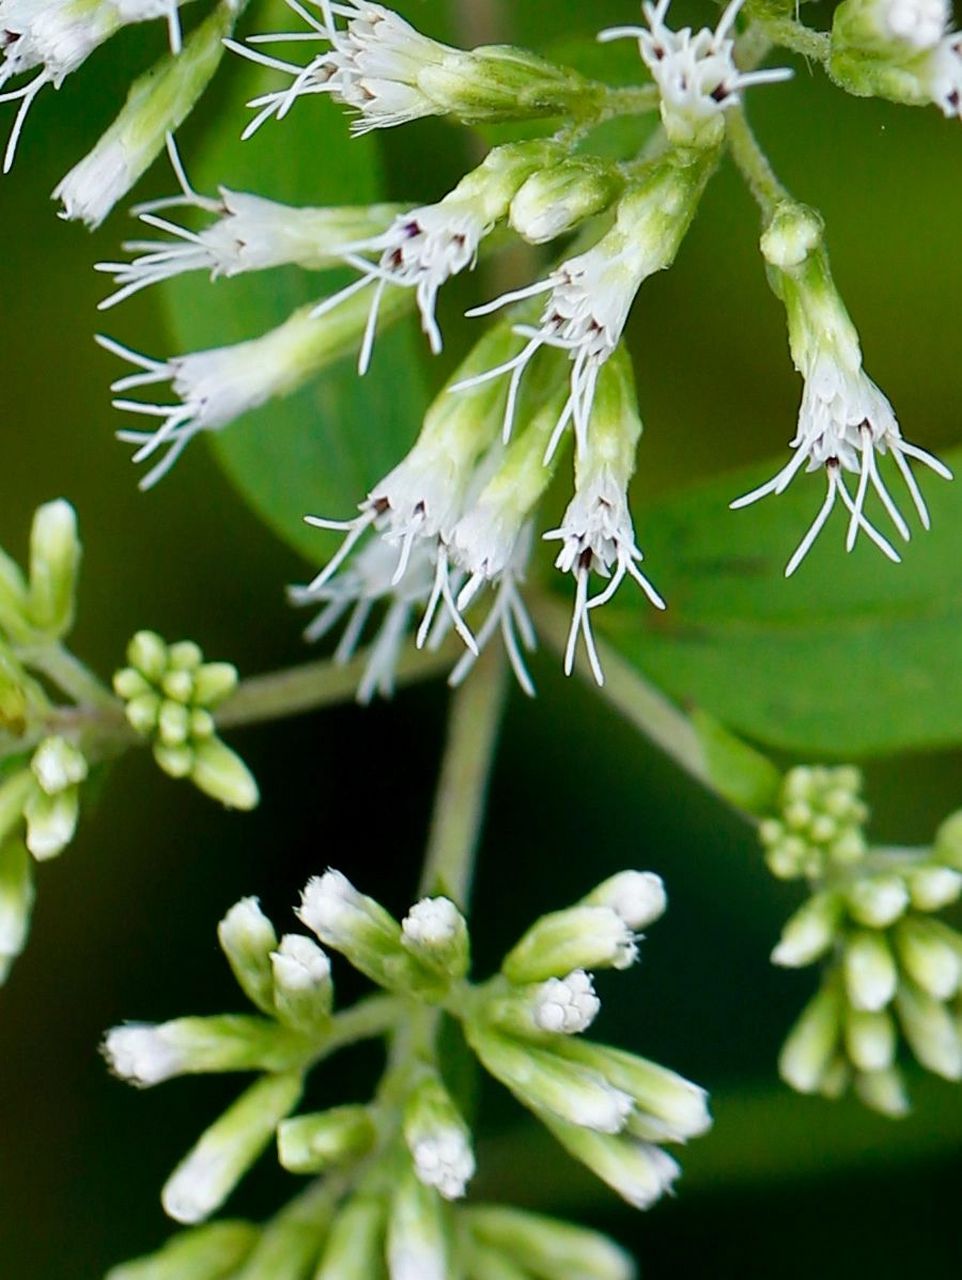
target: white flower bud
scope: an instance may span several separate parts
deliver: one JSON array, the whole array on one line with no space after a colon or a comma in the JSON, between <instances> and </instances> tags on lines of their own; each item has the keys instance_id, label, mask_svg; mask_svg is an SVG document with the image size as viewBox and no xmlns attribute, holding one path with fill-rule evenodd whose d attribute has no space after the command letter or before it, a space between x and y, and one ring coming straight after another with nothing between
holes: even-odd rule
<instances>
[{"instance_id":1,"label":"white flower bud","mask_svg":"<svg viewBox=\"0 0 962 1280\"><path fill-rule=\"evenodd\" d=\"M525 1271L559 1280L634 1280L636 1272L634 1262L624 1250L599 1233L545 1216L507 1207L480 1206L467 1209L463 1214L472 1238L506 1255Z\"/></svg>"},{"instance_id":2,"label":"white flower bud","mask_svg":"<svg viewBox=\"0 0 962 1280\"><path fill-rule=\"evenodd\" d=\"M88 774L87 762L80 751L61 737L46 738L38 747L31 759L31 769L42 790L49 796L55 796L84 781Z\"/></svg>"},{"instance_id":3,"label":"white flower bud","mask_svg":"<svg viewBox=\"0 0 962 1280\"><path fill-rule=\"evenodd\" d=\"M962 977L962 937L941 926L939 922L910 917L901 923L895 932L895 941L898 957L907 974L921 989L937 1000L948 1000L958 991Z\"/></svg>"},{"instance_id":4,"label":"white flower bud","mask_svg":"<svg viewBox=\"0 0 962 1280\"><path fill-rule=\"evenodd\" d=\"M270 957L273 975L274 998L278 1017L293 1027L315 1035L324 1031L330 1020L333 1001L333 987L330 961L321 948L309 938L299 935L285 935L278 948Z\"/></svg>"},{"instance_id":5,"label":"white flower bud","mask_svg":"<svg viewBox=\"0 0 962 1280\"><path fill-rule=\"evenodd\" d=\"M832 986L826 986L808 1003L786 1040L779 1058L779 1070L783 1079L801 1093L815 1093L820 1089L833 1061L841 1030L842 1002L841 993Z\"/></svg>"},{"instance_id":6,"label":"white flower bud","mask_svg":"<svg viewBox=\"0 0 962 1280\"><path fill-rule=\"evenodd\" d=\"M510 210L510 224L517 233L532 244L545 243L574 229L587 219L605 210L618 195L623 182L614 168L593 157L573 157L534 173L526 180L512 200Z\"/></svg>"},{"instance_id":7,"label":"white flower bud","mask_svg":"<svg viewBox=\"0 0 962 1280\"><path fill-rule=\"evenodd\" d=\"M866 931L856 931L847 941L843 961L844 978L849 1000L855 1009L872 1012L885 1008L892 1000L898 986L898 973L892 952L884 936Z\"/></svg>"},{"instance_id":8,"label":"white flower bud","mask_svg":"<svg viewBox=\"0 0 962 1280\"><path fill-rule=\"evenodd\" d=\"M790 201L777 206L769 221L761 238L762 254L768 263L783 270L787 270L799 266L822 241L825 225L816 211Z\"/></svg>"},{"instance_id":9,"label":"white flower bud","mask_svg":"<svg viewBox=\"0 0 962 1280\"><path fill-rule=\"evenodd\" d=\"M605 880L589 893L583 901L586 905L606 907L614 911L632 931L640 931L659 919L667 909L667 895L662 878L653 872L624 871Z\"/></svg>"},{"instance_id":10,"label":"white flower bud","mask_svg":"<svg viewBox=\"0 0 962 1280\"><path fill-rule=\"evenodd\" d=\"M947 867L927 866L910 873L907 878L912 904L916 909L925 912L933 912L950 905L957 901L962 893L962 873Z\"/></svg>"},{"instance_id":11,"label":"white flower bud","mask_svg":"<svg viewBox=\"0 0 962 1280\"><path fill-rule=\"evenodd\" d=\"M157 1253L111 1268L105 1280L218 1280L240 1268L258 1238L258 1228L241 1221L221 1221L176 1233Z\"/></svg>"},{"instance_id":12,"label":"white flower bud","mask_svg":"<svg viewBox=\"0 0 962 1280\"><path fill-rule=\"evenodd\" d=\"M112 1072L137 1087L149 1087L184 1074L263 1070L284 1072L304 1060L306 1049L302 1039L267 1019L235 1015L187 1017L160 1024L129 1024L111 1029L105 1037L103 1051Z\"/></svg>"},{"instance_id":13,"label":"white flower bud","mask_svg":"<svg viewBox=\"0 0 962 1280\"><path fill-rule=\"evenodd\" d=\"M418 1179L426 1186L434 1188L444 1199L453 1200L464 1196L467 1185L476 1170L470 1132L446 1089L437 1077L429 1076L416 1086L408 1099L404 1110L403 1133Z\"/></svg>"},{"instance_id":14,"label":"white flower bud","mask_svg":"<svg viewBox=\"0 0 962 1280\"><path fill-rule=\"evenodd\" d=\"M886 1070L893 1065L897 1046L895 1025L890 1015L886 1011L868 1012L848 1009L845 1022L845 1043L849 1058L859 1071L868 1073Z\"/></svg>"},{"instance_id":15,"label":"white flower bud","mask_svg":"<svg viewBox=\"0 0 962 1280\"><path fill-rule=\"evenodd\" d=\"M823 893L813 897L800 908L784 926L780 941L771 954L772 964L793 968L806 966L821 958L834 944L841 916L841 904L836 894Z\"/></svg>"},{"instance_id":16,"label":"white flower bud","mask_svg":"<svg viewBox=\"0 0 962 1280\"><path fill-rule=\"evenodd\" d=\"M946 1079L955 1081L962 1079L962 1032L944 1005L936 999L922 991L912 988L911 984L903 981L896 997L896 1007L903 1032L916 1059L926 1069Z\"/></svg>"},{"instance_id":17,"label":"white flower bud","mask_svg":"<svg viewBox=\"0 0 962 1280\"><path fill-rule=\"evenodd\" d=\"M901 917L909 905L909 892L903 877L895 874L886 874L856 880L848 889L846 895L850 913L857 922L871 928L885 929Z\"/></svg>"},{"instance_id":18,"label":"white flower bud","mask_svg":"<svg viewBox=\"0 0 962 1280\"><path fill-rule=\"evenodd\" d=\"M535 1025L542 1031L567 1034L580 1034L589 1028L600 1010L601 1006L589 974L579 968L564 978L551 978L541 985L535 993L533 1015Z\"/></svg>"},{"instance_id":19,"label":"white flower bud","mask_svg":"<svg viewBox=\"0 0 962 1280\"><path fill-rule=\"evenodd\" d=\"M218 939L238 983L250 1000L263 1011L269 1014L274 1012L271 953L277 945L277 936L272 924L262 911L257 898L249 897L241 900L229 910L218 926Z\"/></svg>"},{"instance_id":20,"label":"white flower bud","mask_svg":"<svg viewBox=\"0 0 962 1280\"><path fill-rule=\"evenodd\" d=\"M269 1143L279 1123L299 1102L303 1081L299 1072L286 1075L266 1076L250 1087L202 1136L196 1145L175 1170L163 1188L162 1201L165 1211L178 1222L193 1224L203 1221L220 1206Z\"/></svg>"},{"instance_id":21,"label":"white flower bud","mask_svg":"<svg viewBox=\"0 0 962 1280\"><path fill-rule=\"evenodd\" d=\"M40 631L52 637L61 637L69 630L73 620L75 591L81 556L81 546L78 535L76 515L72 506L63 499L40 506L34 518L31 535L29 592L27 608L31 623Z\"/></svg>"},{"instance_id":22,"label":"white flower bud","mask_svg":"<svg viewBox=\"0 0 962 1280\"><path fill-rule=\"evenodd\" d=\"M409 989L424 973L402 945L400 925L376 900L358 892L342 873L331 869L319 877L312 878L304 889L298 916L326 945L344 954L354 966L384 987Z\"/></svg>"},{"instance_id":23,"label":"white flower bud","mask_svg":"<svg viewBox=\"0 0 962 1280\"><path fill-rule=\"evenodd\" d=\"M464 977L469 963L469 937L466 921L454 903L445 897L423 898L415 904L402 922L402 944L420 961L446 978L457 980Z\"/></svg>"},{"instance_id":24,"label":"white flower bud","mask_svg":"<svg viewBox=\"0 0 962 1280\"><path fill-rule=\"evenodd\" d=\"M421 1183L413 1172L405 1171L396 1184L390 1208L387 1230L387 1262L391 1280L448 1280L451 1274L447 1230L441 1200L435 1191Z\"/></svg>"},{"instance_id":25,"label":"white flower bud","mask_svg":"<svg viewBox=\"0 0 962 1280\"><path fill-rule=\"evenodd\" d=\"M578 906L544 916L533 925L503 961L502 971L513 984L524 985L566 975L576 969L627 968L636 961L638 953L632 930L616 912L609 907Z\"/></svg>"},{"instance_id":26,"label":"white flower bud","mask_svg":"<svg viewBox=\"0 0 962 1280\"><path fill-rule=\"evenodd\" d=\"M356 1104L334 1108L315 1114L298 1116L282 1121L278 1128L278 1152L281 1165L290 1172L298 1174L312 1174L321 1173L364 1154L371 1149L376 1140L377 1132L368 1108Z\"/></svg>"}]
</instances>

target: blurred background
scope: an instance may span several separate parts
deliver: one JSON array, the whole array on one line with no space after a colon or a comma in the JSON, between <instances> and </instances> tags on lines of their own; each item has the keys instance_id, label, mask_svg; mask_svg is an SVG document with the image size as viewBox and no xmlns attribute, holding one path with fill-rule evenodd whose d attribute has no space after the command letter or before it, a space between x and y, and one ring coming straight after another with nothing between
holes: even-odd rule
<instances>
[{"instance_id":1,"label":"blurred background","mask_svg":"<svg viewBox=\"0 0 962 1280\"><path fill-rule=\"evenodd\" d=\"M776 1083L776 1052L814 979L772 970L767 955L799 892L770 878L746 826L681 775L579 684L564 681L550 656L534 660L537 701L513 694L494 780L474 903L479 971L489 970L529 920L625 865L656 869L669 884L671 911L650 933L639 968L605 983L600 1037L620 1041L708 1086L715 1098L716 1129L685 1153L678 1197L643 1216L626 1210L541 1140L505 1147L523 1117L496 1089L482 1100L490 1140L479 1189L589 1218L632 1247L648 1277L757 1277L958 1275L962 1092L914 1079L915 1114L895 1124L842 1104L798 1098ZM306 878L331 863L400 912L415 888L443 731L445 689L430 685L364 711L351 706L230 737L258 774L264 802L253 816L230 815L159 773L144 753L121 760L63 859L41 869L32 940L0 996L0 1267L4 1280L95 1280L113 1263L158 1245L168 1230L157 1196L168 1171L237 1088L231 1081L187 1080L141 1095L109 1078L96 1049L104 1028L127 1018L152 1020L237 1007L238 994L216 947L215 923L239 896L256 893L283 929ZM130 231L121 211L94 235L56 220L48 192L112 119L132 73L162 49L162 31L125 31L59 91L39 95L14 170L0 188L3 394L0 543L22 558L33 508L61 494L77 505L86 552L74 648L105 677L120 664L127 639L140 626L195 640L250 675L307 657L282 589L310 568L251 515L201 443L153 493L141 495L106 392L117 365L92 343L105 281L91 270ZM755 126L785 182L826 216L836 276L879 379L914 442L942 451L959 439L962 129L937 113L849 99L799 62L793 84L753 98ZM781 308L767 290L757 251L757 214L727 165L713 184L675 270L654 282L633 321L646 425L637 506L732 466L779 452L792 429L799 390L787 357ZM444 4L415 0L398 8L432 34L529 42L540 48L637 17L634 0ZM947 811L962 805L962 756L946 753L872 763L867 784L879 839L922 843ZM384 140L391 198L435 199L462 170L471 139L435 122ZM108 333L152 354L176 350L156 298L142 297L109 314ZM266 1162L230 1205L232 1213L267 1216L295 1187ZM244 112L225 90L185 130L187 152L206 127L239 131ZM350 1063L339 1060L318 1084L319 1096L343 1101ZM229 281L205 292L212 332L230 305ZM251 147L284 148L283 128L264 130ZM141 187L145 196L170 190L160 165ZM709 14L680 4L675 24ZM324 200L324 156L311 176Z\"/></svg>"}]
</instances>

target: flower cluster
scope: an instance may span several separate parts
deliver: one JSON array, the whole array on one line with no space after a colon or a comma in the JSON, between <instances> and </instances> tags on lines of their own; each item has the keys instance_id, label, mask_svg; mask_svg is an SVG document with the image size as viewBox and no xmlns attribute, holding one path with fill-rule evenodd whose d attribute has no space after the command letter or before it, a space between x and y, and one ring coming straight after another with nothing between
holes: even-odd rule
<instances>
[{"instance_id":1,"label":"flower cluster","mask_svg":"<svg viewBox=\"0 0 962 1280\"><path fill-rule=\"evenodd\" d=\"M141 1088L193 1072L255 1071L259 1077L206 1132L173 1173L163 1190L163 1206L175 1220L195 1227L216 1211L273 1138L285 1169L322 1178L263 1230L232 1235L233 1223L184 1234L154 1259L211 1258L192 1275L223 1275L224 1257L272 1249L327 1278L373 1274L384 1257L393 1280L449 1276L455 1266L481 1279L486 1261L503 1254L530 1269L535 1258L557 1257L559 1276L628 1277L633 1268L621 1252L594 1235L505 1209L457 1207L476 1168L471 1132L443 1078L436 1043L440 1010L459 1021L476 1056L573 1154L631 1203L646 1208L671 1186L680 1168L661 1146L697 1136L711 1125L704 1092L678 1075L628 1052L580 1040L600 1008L589 969L629 967L637 958L639 931L658 918L667 904L662 882L652 873L624 872L597 886L581 903L538 920L506 957L499 974L480 985L469 982L470 940L461 911L446 897L423 898L400 921L334 870L308 882L297 914L313 935L278 935L255 899L243 899L220 924L219 940L239 984L259 1013L180 1019L160 1025L130 1024L109 1031L103 1050L114 1072ZM387 1038L389 1065L372 1102L294 1115L308 1071L321 1060L355 1040ZM330 960L315 937L385 990L336 1012ZM343 1270L350 1250L366 1259L361 1270ZM135 1266L114 1272L115 1278L138 1275Z\"/></svg>"},{"instance_id":2,"label":"flower cluster","mask_svg":"<svg viewBox=\"0 0 962 1280\"><path fill-rule=\"evenodd\" d=\"M806 877L813 894L787 923L771 960L791 969L823 961L822 987L805 1008L783 1047L779 1066L786 1081L800 1091L838 1097L851 1083L865 1104L888 1115L903 1115L909 1108L898 1060L899 1030L920 1066L950 1080L962 1079L962 934L931 916L962 896L962 863L959 815L949 818L936 835L932 849L870 848L861 829L869 813L859 795L860 780L856 770L797 768L784 781L781 818L762 823L761 834L773 871L784 877Z\"/></svg>"},{"instance_id":3,"label":"flower cluster","mask_svg":"<svg viewBox=\"0 0 962 1280\"><path fill-rule=\"evenodd\" d=\"M188 778L201 790L230 808L249 809L258 804L258 785L242 760L218 738L212 710L236 688L238 676L235 666L225 662L205 662L201 649L191 640L168 645L155 632L141 631L134 636L127 649L128 666L116 672L113 682L115 693L124 701L126 718L137 734L151 742L153 755L160 768L172 778Z\"/></svg>"}]
</instances>

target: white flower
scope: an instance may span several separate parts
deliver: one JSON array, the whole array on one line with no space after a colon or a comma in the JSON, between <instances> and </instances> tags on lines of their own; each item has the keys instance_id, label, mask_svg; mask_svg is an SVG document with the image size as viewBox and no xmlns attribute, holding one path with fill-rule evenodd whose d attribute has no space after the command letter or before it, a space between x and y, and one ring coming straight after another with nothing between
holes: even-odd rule
<instances>
[{"instance_id":1,"label":"white flower","mask_svg":"<svg viewBox=\"0 0 962 1280\"><path fill-rule=\"evenodd\" d=\"M422 899L414 905L402 922L403 939L426 948L436 948L448 945L460 935L464 927L464 919L457 907L450 899L443 897Z\"/></svg>"},{"instance_id":2,"label":"white flower","mask_svg":"<svg viewBox=\"0 0 962 1280\"><path fill-rule=\"evenodd\" d=\"M314 316L324 315L350 296L372 284L375 288L359 364L361 375L367 371L373 347L381 299L388 285L415 289L423 327L433 353L438 354L442 348L442 338L435 314L438 293L448 279L475 264L480 241L491 229L478 214L474 201L445 201L398 216L391 228L380 236L341 247L344 261L361 273L361 278L317 307ZM376 262L369 261L362 255L368 252L380 254Z\"/></svg>"},{"instance_id":3,"label":"white flower","mask_svg":"<svg viewBox=\"0 0 962 1280\"><path fill-rule=\"evenodd\" d=\"M929 49L938 44L951 19L951 7L947 0L880 0L878 7L878 16L884 31L891 38L905 43L918 50Z\"/></svg>"},{"instance_id":4,"label":"white flower","mask_svg":"<svg viewBox=\"0 0 962 1280\"><path fill-rule=\"evenodd\" d=\"M178 1037L162 1026L130 1024L109 1030L104 1042L103 1051L114 1074L132 1083L144 1088L163 1082L183 1072L189 1060L188 1055Z\"/></svg>"},{"instance_id":5,"label":"white flower","mask_svg":"<svg viewBox=\"0 0 962 1280\"><path fill-rule=\"evenodd\" d=\"M541 985L535 996L534 1021L540 1030L569 1034L578 1034L588 1029L600 1010L600 1001L596 995L590 975L583 970L575 970L564 978L551 978Z\"/></svg>"},{"instance_id":6,"label":"white flower","mask_svg":"<svg viewBox=\"0 0 962 1280\"><path fill-rule=\"evenodd\" d=\"M667 909L667 895L662 878L653 872L625 871L616 874L598 885L584 900L589 905L606 907L614 911L631 930L638 932L659 919Z\"/></svg>"},{"instance_id":7,"label":"white flower","mask_svg":"<svg viewBox=\"0 0 962 1280\"><path fill-rule=\"evenodd\" d=\"M603 31L598 38L604 42L629 36L637 39L641 56L659 87L663 122L672 141L683 143L699 140L704 131L708 141L716 141L714 124L725 109L739 102L741 91L753 85L784 81L793 75L790 69L772 69L740 73L735 63L732 30L744 0L731 0L714 31L704 28L693 34L689 27L676 32L664 25L670 0L659 0L656 5L647 0L641 6L648 27L620 27Z\"/></svg>"},{"instance_id":8,"label":"white flower","mask_svg":"<svg viewBox=\"0 0 962 1280\"><path fill-rule=\"evenodd\" d=\"M319 946L310 939L301 935L289 934L283 937L277 950L272 953L270 959L275 978L279 985L289 990L300 991L311 991L317 988L327 988L331 979L331 961Z\"/></svg>"},{"instance_id":9,"label":"white flower","mask_svg":"<svg viewBox=\"0 0 962 1280\"><path fill-rule=\"evenodd\" d=\"M29 71L38 72L27 84L0 96L0 102L16 101L20 103L5 153L3 167L4 174L12 167L20 135L32 102L47 83L59 89L66 77L82 65L89 55L122 26L164 16L168 21L172 52L180 53L181 41L176 0L102 0L94 6L82 0L0 0L0 88L9 80Z\"/></svg>"},{"instance_id":10,"label":"white flower","mask_svg":"<svg viewBox=\"0 0 962 1280\"><path fill-rule=\"evenodd\" d=\"M234 52L293 77L290 87L255 98L248 105L259 110L242 135L249 138L269 117L283 118L299 97L326 93L359 114L351 127L356 135L378 128L398 125L437 112L437 104L418 87L418 74L426 67L440 63L452 50L421 34L391 10L365 0L348 0L344 3L317 0L321 18L316 17L295 0L286 0L290 7L309 25L311 32L249 36L248 44L310 39L326 41L331 47L304 67L272 57L233 41L225 42ZM337 27L336 15L348 19L346 27Z\"/></svg>"},{"instance_id":11,"label":"white flower","mask_svg":"<svg viewBox=\"0 0 962 1280\"><path fill-rule=\"evenodd\" d=\"M937 458L903 440L889 400L863 371L857 344L853 348L816 349L801 371L805 382L796 435L791 443L796 455L773 479L733 502L732 508L744 507L767 495L781 493L803 467L809 472L825 469L828 490L823 505L787 565L786 577L792 574L808 552L840 497L850 514L846 547L852 550L860 527L891 560L898 562L899 555L884 536L865 518L864 507L870 484L902 537L908 541L910 531L881 478L876 455L891 454L905 481L924 529L930 524L927 508L907 459L919 460L943 478L951 479L951 473ZM859 477L855 498L849 492L843 475L846 471Z\"/></svg>"},{"instance_id":12,"label":"white flower","mask_svg":"<svg viewBox=\"0 0 962 1280\"><path fill-rule=\"evenodd\" d=\"M930 55L929 62L928 86L933 101L947 118L962 118L962 33L955 32L944 37Z\"/></svg>"},{"instance_id":13,"label":"white flower","mask_svg":"<svg viewBox=\"0 0 962 1280\"><path fill-rule=\"evenodd\" d=\"M640 586L655 607L665 609L665 602L638 567L643 557L636 544L626 495L607 469L602 469L591 484L577 491L565 513L561 526L543 535L545 539L561 539L562 545L555 563L557 568L575 575L576 598L565 658L565 670L568 675L573 670L578 636L582 634L592 671L598 684L604 684L604 677L592 634L590 610L604 604L612 598L626 575L630 575ZM588 586L592 571L609 580L605 590L589 599Z\"/></svg>"}]
</instances>

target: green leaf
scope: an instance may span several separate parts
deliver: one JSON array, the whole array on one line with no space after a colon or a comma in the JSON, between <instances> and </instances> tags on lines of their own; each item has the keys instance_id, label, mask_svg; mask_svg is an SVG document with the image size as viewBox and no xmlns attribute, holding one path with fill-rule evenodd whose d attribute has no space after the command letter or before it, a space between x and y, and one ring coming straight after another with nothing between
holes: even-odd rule
<instances>
[{"instance_id":1,"label":"green leaf","mask_svg":"<svg viewBox=\"0 0 962 1280\"><path fill-rule=\"evenodd\" d=\"M409 324L379 336L370 374L360 379L354 356L337 362L308 387L287 399L274 401L208 438L220 466L260 518L311 562L320 562L331 551L331 537L303 524L305 513L348 518L369 489L400 459L419 427L426 401L419 336ZM383 185L376 141L369 138L352 139L346 114L320 95L298 103L282 122L268 121L249 141L241 142L240 133L251 113L244 102L285 82L279 74L231 55L223 96L198 148L186 151L189 173L196 188L210 194L220 185L302 205L363 204L379 200ZM348 281L342 273L315 273L287 268L211 283L200 273L170 282L163 291L168 318L180 351L191 351L243 341L272 330L303 304L324 296ZM291 12L276 0L257 14L256 30L291 30Z\"/></svg>"},{"instance_id":2,"label":"green leaf","mask_svg":"<svg viewBox=\"0 0 962 1280\"><path fill-rule=\"evenodd\" d=\"M793 578L784 580L784 565L823 501L822 475L799 475L784 495L766 498L746 510L730 511L727 503L773 473L771 465L720 478L635 515L653 579L670 604L664 616L642 611L626 591L602 611L597 624L618 653L684 705L702 708L740 734L802 755L851 759L962 744L962 559L957 550L962 518L962 489L918 468L934 526L928 534L915 525L911 544L900 544L904 563L894 566L862 537L851 556L844 552L845 517L838 510ZM905 512L911 507L899 479L885 475ZM958 472L962 453L945 459ZM883 529L884 513L870 512Z\"/></svg>"}]
</instances>

